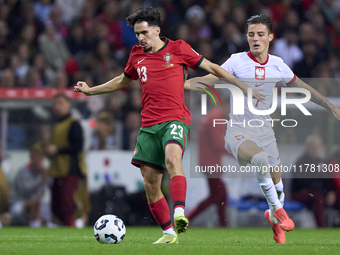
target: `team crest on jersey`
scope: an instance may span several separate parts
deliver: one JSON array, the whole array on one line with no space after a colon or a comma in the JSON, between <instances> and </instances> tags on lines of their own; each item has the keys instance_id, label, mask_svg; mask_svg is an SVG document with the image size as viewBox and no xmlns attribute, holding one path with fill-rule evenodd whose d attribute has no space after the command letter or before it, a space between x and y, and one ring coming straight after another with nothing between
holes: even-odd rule
<instances>
[{"instance_id":1,"label":"team crest on jersey","mask_svg":"<svg viewBox=\"0 0 340 255\"><path fill-rule=\"evenodd\" d=\"M163 57L163 59L164 59L166 63L162 65L168 68L173 66L174 65L170 63L171 59L172 59L172 55L170 53L166 53Z\"/></svg>"},{"instance_id":2,"label":"team crest on jersey","mask_svg":"<svg viewBox=\"0 0 340 255\"><path fill-rule=\"evenodd\" d=\"M241 140L245 138L243 135L238 135L234 137L238 140Z\"/></svg>"},{"instance_id":3,"label":"team crest on jersey","mask_svg":"<svg viewBox=\"0 0 340 255\"><path fill-rule=\"evenodd\" d=\"M263 67L255 67L255 79L260 80L264 80L265 78L265 68Z\"/></svg>"}]
</instances>

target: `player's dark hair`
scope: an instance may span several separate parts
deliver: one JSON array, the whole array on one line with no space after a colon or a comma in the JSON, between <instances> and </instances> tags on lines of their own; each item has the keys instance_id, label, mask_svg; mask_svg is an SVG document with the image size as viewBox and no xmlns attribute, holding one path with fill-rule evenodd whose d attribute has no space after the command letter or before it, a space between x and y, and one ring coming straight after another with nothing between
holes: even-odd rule
<instances>
[{"instance_id":1,"label":"player's dark hair","mask_svg":"<svg viewBox=\"0 0 340 255\"><path fill-rule=\"evenodd\" d=\"M161 22L160 16L160 12L156 9L150 6L142 6L134 13L129 15L126 19L128 26L133 27L137 23L143 22L144 21L148 22L149 26L160 26Z\"/></svg>"},{"instance_id":2,"label":"player's dark hair","mask_svg":"<svg viewBox=\"0 0 340 255\"><path fill-rule=\"evenodd\" d=\"M262 24L266 26L269 31L269 33L272 33L273 26L271 18L263 14L259 14L261 15L255 15L249 18L246 23L245 27L245 31L248 32L248 27L253 24Z\"/></svg>"}]
</instances>

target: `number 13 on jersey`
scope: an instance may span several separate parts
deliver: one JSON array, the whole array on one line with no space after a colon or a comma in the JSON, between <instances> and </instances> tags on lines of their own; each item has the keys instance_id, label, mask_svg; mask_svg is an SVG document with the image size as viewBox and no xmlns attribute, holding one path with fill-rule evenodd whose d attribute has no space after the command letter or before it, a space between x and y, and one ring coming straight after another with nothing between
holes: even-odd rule
<instances>
[{"instance_id":1,"label":"number 13 on jersey","mask_svg":"<svg viewBox=\"0 0 340 255\"><path fill-rule=\"evenodd\" d=\"M147 80L147 68L144 66L140 68L137 68L137 72L140 80L142 82L146 82Z\"/></svg>"}]
</instances>

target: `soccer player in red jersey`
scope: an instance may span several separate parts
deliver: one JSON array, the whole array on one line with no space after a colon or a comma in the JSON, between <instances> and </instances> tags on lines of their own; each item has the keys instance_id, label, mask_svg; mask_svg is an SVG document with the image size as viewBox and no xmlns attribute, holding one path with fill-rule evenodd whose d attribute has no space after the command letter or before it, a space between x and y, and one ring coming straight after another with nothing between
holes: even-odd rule
<instances>
[{"instance_id":1,"label":"soccer player in red jersey","mask_svg":"<svg viewBox=\"0 0 340 255\"><path fill-rule=\"evenodd\" d=\"M190 112L183 103L184 83L186 79L188 66L195 70L199 67L216 76L241 88L244 94L247 95L248 85L238 80L232 75L219 66L209 61L190 47L187 43L182 40L173 41L164 37L160 37L160 12L152 7L142 7L127 18L128 25L133 26L139 45L132 48L124 73L101 85L89 88L85 82L80 81L74 86L74 90L89 95L94 95L108 93L124 88L133 80L140 80L142 91L142 126L138 134L136 147L131 163L140 168L143 177L147 200L151 211L154 217L163 230L163 236L154 243L179 243L170 218L168 205L161 191L161 183L163 171L168 170L170 177L170 191L174 206L174 218L175 228L178 233L185 232L189 222L184 213L186 194L186 180L182 167L182 158L187 140L187 134L190 123ZM263 101L263 95L255 91L252 96Z\"/></svg>"}]
</instances>

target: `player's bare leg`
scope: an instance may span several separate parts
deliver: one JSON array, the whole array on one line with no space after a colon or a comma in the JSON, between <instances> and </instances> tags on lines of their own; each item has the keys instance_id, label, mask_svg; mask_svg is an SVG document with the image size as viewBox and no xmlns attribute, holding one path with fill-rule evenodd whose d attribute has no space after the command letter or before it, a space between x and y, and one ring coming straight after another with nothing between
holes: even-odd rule
<instances>
[{"instance_id":1,"label":"player's bare leg","mask_svg":"<svg viewBox=\"0 0 340 255\"><path fill-rule=\"evenodd\" d=\"M144 179L144 186L146 194L147 202L149 203L153 203L157 201L163 197L163 193L161 191L161 185L163 173L155 169L145 166L141 165L140 167L141 173Z\"/></svg>"},{"instance_id":2,"label":"player's bare leg","mask_svg":"<svg viewBox=\"0 0 340 255\"><path fill-rule=\"evenodd\" d=\"M144 186L146 194L147 200L150 210L158 224L160 225L163 231L163 236L153 244L169 244L178 243L177 236L173 228L170 217L170 213L169 209L168 204L161 190L161 185L163 173L157 170L150 167L140 165L142 175L144 179Z\"/></svg>"},{"instance_id":3,"label":"player's bare leg","mask_svg":"<svg viewBox=\"0 0 340 255\"><path fill-rule=\"evenodd\" d=\"M187 185L182 166L182 156L183 152L181 147L177 144L173 143L168 143L165 148L165 160L166 166L170 176L170 191L171 195L174 205L174 218L175 228L179 234L180 233L185 232L189 223L188 219L184 215L185 204L186 196L186 189Z\"/></svg>"},{"instance_id":4,"label":"player's bare leg","mask_svg":"<svg viewBox=\"0 0 340 255\"><path fill-rule=\"evenodd\" d=\"M246 139L240 146L238 151L238 155L239 159L258 167L259 171L254 174L258 182L270 208L269 216L271 223L276 224L280 224L281 229L289 231L293 229L294 225L293 221L289 218L283 208L278 196L274 182L270 173L269 164L268 154L264 151L252 141ZM276 240L283 240L283 238L273 238ZM276 175L274 181L278 181ZM273 227L273 232L275 236L275 230ZM285 235L282 231L281 234Z\"/></svg>"}]
</instances>

